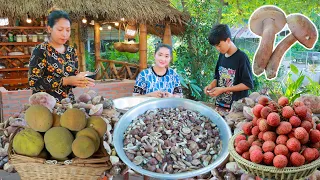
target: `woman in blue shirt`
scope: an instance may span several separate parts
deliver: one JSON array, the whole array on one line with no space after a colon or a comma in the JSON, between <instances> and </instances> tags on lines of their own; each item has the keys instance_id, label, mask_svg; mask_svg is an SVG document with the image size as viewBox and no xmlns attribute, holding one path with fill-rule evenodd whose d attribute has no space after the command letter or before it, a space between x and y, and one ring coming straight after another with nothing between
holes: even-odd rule
<instances>
[{"instance_id":1,"label":"woman in blue shirt","mask_svg":"<svg viewBox=\"0 0 320 180\"><path fill-rule=\"evenodd\" d=\"M144 70L140 72L136 79L136 83L135 83L133 95L143 95L151 97L156 97L160 98L165 97L183 97L182 90L179 75L172 69L168 67L170 62L172 58L172 47L168 45L164 44L159 44L156 49L154 55L155 61L155 65L152 67Z\"/></svg>"}]
</instances>

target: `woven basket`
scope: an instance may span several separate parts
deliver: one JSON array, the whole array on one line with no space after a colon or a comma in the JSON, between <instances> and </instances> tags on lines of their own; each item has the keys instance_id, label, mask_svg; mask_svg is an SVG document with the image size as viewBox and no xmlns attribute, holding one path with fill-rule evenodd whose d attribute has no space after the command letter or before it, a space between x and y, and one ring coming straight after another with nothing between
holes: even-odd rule
<instances>
[{"instance_id":1,"label":"woven basket","mask_svg":"<svg viewBox=\"0 0 320 180\"><path fill-rule=\"evenodd\" d=\"M114 43L114 47L117 51L121 52L125 52L125 51L122 45L122 42L116 42Z\"/></svg>"},{"instance_id":2,"label":"woven basket","mask_svg":"<svg viewBox=\"0 0 320 180\"><path fill-rule=\"evenodd\" d=\"M280 180L292 180L305 179L305 178L310 176L320 165L320 158L308 164L298 167L286 167L281 169L271 166L262 165L251 162L243 158L236 152L234 147L234 143L236 136L244 132L242 131L239 132L233 135L229 141L228 147L230 155L233 157L239 166L241 168L250 174L252 174L261 178L264 178Z\"/></svg>"},{"instance_id":3,"label":"woven basket","mask_svg":"<svg viewBox=\"0 0 320 180\"><path fill-rule=\"evenodd\" d=\"M115 44L114 42L114 47L117 51L122 52L126 52L135 53L139 51L139 43L130 43L120 42L116 42Z\"/></svg>"},{"instance_id":4,"label":"woven basket","mask_svg":"<svg viewBox=\"0 0 320 180\"><path fill-rule=\"evenodd\" d=\"M44 180L42 179L51 180L96 180L105 172L103 171L109 170L112 166L108 156L103 147L103 145L100 145L100 149L90 158L86 159L75 158L61 162L54 160L48 160L40 158L34 157L30 157L16 154L12 148L13 138L11 138L8 151L9 155L9 160L19 174L20 178L23 180ZM14 135L18 132L16 131Z\"/></svg>"}]
</instances>

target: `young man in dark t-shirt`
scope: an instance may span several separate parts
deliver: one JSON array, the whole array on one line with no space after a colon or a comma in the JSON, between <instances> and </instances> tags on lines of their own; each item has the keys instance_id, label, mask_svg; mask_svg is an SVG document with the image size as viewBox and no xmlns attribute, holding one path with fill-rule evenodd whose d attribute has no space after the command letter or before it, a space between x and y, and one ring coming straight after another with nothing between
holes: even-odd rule
<instances>
[{"instance_id":1,"label":"young man in dark t-shirt","mask_svg":"<svg viewBox=\"0 0 320 180\"><path fill-rule=\"evenodd\" d=\"M227 108L231 108L232 102L248 96L248 90L253 88L253 81L251 67L250 62L248 56L244 52L237 48L231 40L231 34L230 30L228 26L223 24L219 24L214 26L211 30L208 39L210 44L214 46L220 53L217 64L216 64L214 80L210 84L204 88L204 92L208 95L212 97L216 97L216 105Z\"/></svg>"}]
</instances>

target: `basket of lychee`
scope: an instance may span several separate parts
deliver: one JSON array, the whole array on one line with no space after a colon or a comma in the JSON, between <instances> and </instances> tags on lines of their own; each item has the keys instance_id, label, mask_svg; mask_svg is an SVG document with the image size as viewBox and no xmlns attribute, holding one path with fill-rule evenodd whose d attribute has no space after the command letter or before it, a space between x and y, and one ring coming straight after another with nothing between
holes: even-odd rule
<instances>
[{"instance_id":1,"label":"basket of lychee","mask_svg":"<svg viewBox=\"0 0 320 180\"><path fill-rule=\"evenodd\" d=\"M235 160L241 168L251 174L258 176L262 178L288 180L305 178L311 175L320 165L319 151L320 143L320 131L315 128L315 123L312 119L312 112L301 102L296 101L290 107L288 98L284 97L279 98L278 103L270 100L266 97L262 97L252 109L254 116L252 121L245 124L240 132L233 135L229 142L229 150L230 154Z\"/></svg>"}]
</instances>

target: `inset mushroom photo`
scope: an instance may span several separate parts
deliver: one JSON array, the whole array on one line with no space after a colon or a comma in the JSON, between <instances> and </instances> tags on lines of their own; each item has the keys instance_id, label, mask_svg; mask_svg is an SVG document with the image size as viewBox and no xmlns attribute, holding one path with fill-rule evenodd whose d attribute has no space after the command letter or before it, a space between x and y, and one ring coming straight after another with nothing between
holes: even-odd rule
<instances>
[{"instance_id":1,"label":"inset mushroom photo","mask_svg":"<svg viewBox=\"0 0 320 180\"><path fill-rule=\"evenodd\" d=\"M249 20L249 28L252 32L260 37L260 42L258 47L255 53L254 58L252 65L252 70L255 76L261 76L264 72L267 80L271 80L277 77L280 65L285 54L296 42L298 42L307 49L313 49L318 39L318 33L317 29L315 25L309 18L302 14L298 13L291 14L286 17L286 15L284 11L276 6L270 5L265 5L267 6L262 6L254 11L251 16ZM290 33L278 43L276 47L274 47L275 42L274 41L277 34L280 33L286 24L289 26Z\"/></svg>"},{"instance_id":2,"label":"inset mushroom photo","mask_svg":"<svg viewBox=\"0 0 320 180\"><path fill-rule=\"evenodd\" d=\"M254 59L252 65L252 70L255 76L259 76L264 73L264 71L272 54L273 49L274 45L274 41L277 33L279 33L284 27L286 23L286 15L283 10L275 6L269 5L265 5L255 10L252 14L249 20L249 28L252 32L260 37L260 42L256 52L255 51Z\"/></svg>"}]
</instances>

